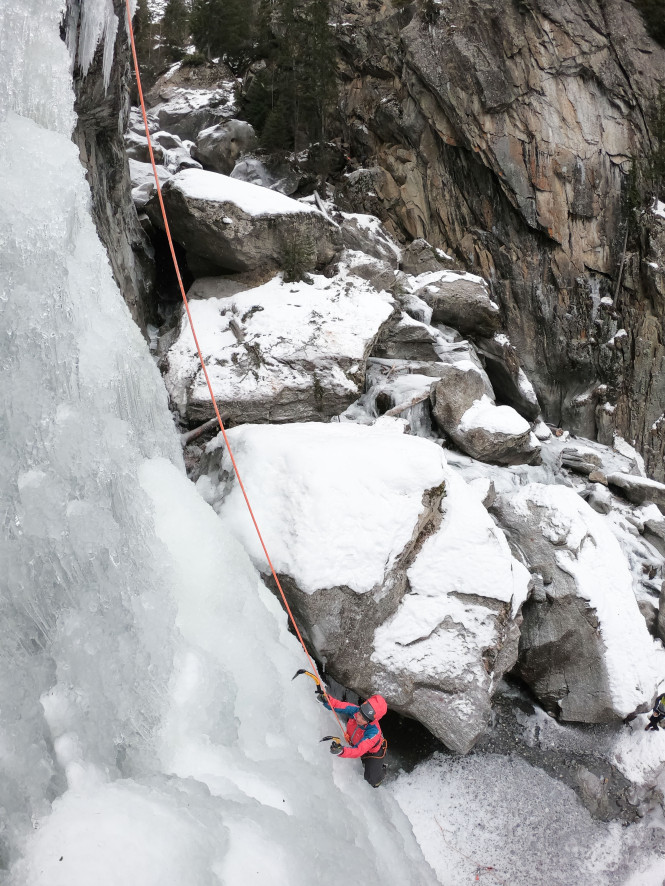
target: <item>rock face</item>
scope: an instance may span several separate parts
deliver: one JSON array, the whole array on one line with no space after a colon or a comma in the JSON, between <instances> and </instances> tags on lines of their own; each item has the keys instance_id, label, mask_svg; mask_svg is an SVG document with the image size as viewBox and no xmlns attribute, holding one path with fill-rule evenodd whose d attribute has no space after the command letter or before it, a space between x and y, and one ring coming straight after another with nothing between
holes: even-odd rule
<instances>
[{"instance_id":1,"label":"rock face","mask_svg":"<svg viewBox=\"0 0 665 886\"><path fill-rule=\"evenodd\" d=\"M311 283L283 284L280 276L261 286L233 294L224 278L197 281L190 293L204 295L204 300L193 299L189 305L208 372L221 411L227 414L232 423L323 421L341 413L363 392L366 359L382 327L394 310L389 294L376 292L356 277L328 279L317 275ZM164 358L166 387L183 421L191 426L215 417L186 314L182 313L180 332Z\"/></svg>"},{"instance_id":2,"label":"rock face","mask_svg":"<svg viewBox=\"0 0 665 886\"><path fill-rule=\"evenodd\" d=\"M297 249L302 253L301 260L308 269L329 263L341 245L339 231L333 222L312 206L300 203L283 195L255 185L203 170L185 170L167 181L162 191L172 235L188 252L222 270L243 271L261 268L279 268L289 261L288 253ZM159 227L164 227L158 200L154 197L145 208L152 222Z\"/></svg>"},{"instance_id":3,"label":"rock face","mask_svg":"<svg viewBox=\"0 0 665 886\"><path fill-rule=\"evenodd\" d=\"M154 271L151 247L141 227L131 196L132 187L122 134L129 117L129 56L126 29L125 3L120 0L113 0L113 8L120 22L113 48L114 58L108 85L104 81L104 57L106 48L102 43L97 47L89 70L84 74L78 65L74 68L75 109L78 116L73 138L78 147L91 189L93 218L100 237L106 248L115 279L135 321L145 331L147 322L153 319L156 312L153 293ZM79 0L68 0L67 39L69 45L76 45L78 34L70 32L79 17Z\"/></svg>"},{"instance_id":4,"label":"rock face","mask_svg":"<svg viewBox=\"0 0 665 886\"><path fill-rule=\"evenodd\" d=\"M517 670L546 709L565 720L602 723L621 718L638 708L645 710L655 692L654 675L663 665L665 654L655 646L637 605L627 562L616 540L601 518L571 488L530 484L514 495L499 495L491 509L511 540L521 552L536 582L534 596L524 605Z\"/></svg>"},{"instance_id":5,"label":"rock face","mask_svg":"<svg viewBox=\"0 0 665 886\"><path fill-rule=\"evenodd\" d=\"M383 418L373 429L349 424L238 427L231 430L231 442L249 488L260 481L263 500L271 510L266 540L274 564L301 628L333 677L367 695L379 690L395 710L419 719L452 750L468 752L488 722L492 694L500 676L513 666L517 654L519 611L530 581L526 570L512 559L506 542L474 493L446 466L441 449L429 441L403 435L400 423ZM199 487L263 571L267 568L224 454L219 468L219 451L210 446L208 474L199 480Z\"/></svg>"},{"instance_id":6,"label":"rock face","mask_svg":"<svg viewBox=\"0 0 665 886\"><path fill-rule=\"evenodd\" d=\"M664 478L665 401L663 328L665 278L658 258L662 219L654 217L640 247L630 241L618 299L614 297L623 246L621 195L632 158L650 142L646 126L660 86L665 85L665 51L648 37L636 5L619 0L555 4L547 0L482 0L471 5L464 0L433 4L426 22L416 3L397 11L393 4L346 0L344 10L351 27L340 29L338 38L344 62L343 115L351 151L365 167L347 178L341 193L352 207L376 213L390 229L409 238L424 238L458 257L488 280L505 315L504 325L537 392L546 420L609 444L614 431L638 443L652 477ZM614 347L615 333L624 329L626 346Z\"/></svg>"}]
</instances>

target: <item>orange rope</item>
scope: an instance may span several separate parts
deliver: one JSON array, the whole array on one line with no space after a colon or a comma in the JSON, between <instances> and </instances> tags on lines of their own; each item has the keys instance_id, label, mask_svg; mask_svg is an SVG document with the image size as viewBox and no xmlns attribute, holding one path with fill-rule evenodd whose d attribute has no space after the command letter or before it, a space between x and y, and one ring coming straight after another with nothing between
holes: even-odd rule
<instances>
[{"instance_id":1,"label":"orange rope","mask_svg":"<svg viewBox=\"0 0 665 886\"><path fill-rule=\"evenodd\" d=\"M130 6L130 0L126 0L127 23L130 40L137 86L151 163L167 238L181 294L198 354L218 423L240 487L259 540L271 572L289 617L310 665L320 681L320 685L326 700L330 703L316 666L308 652L269 555L240 475L216 401L212 387L199 344L180 272L167 217L154 157L144 100L135 43ZM344 735L345 729L333 707L329 705Z\"/></svg>"}]
</instances>

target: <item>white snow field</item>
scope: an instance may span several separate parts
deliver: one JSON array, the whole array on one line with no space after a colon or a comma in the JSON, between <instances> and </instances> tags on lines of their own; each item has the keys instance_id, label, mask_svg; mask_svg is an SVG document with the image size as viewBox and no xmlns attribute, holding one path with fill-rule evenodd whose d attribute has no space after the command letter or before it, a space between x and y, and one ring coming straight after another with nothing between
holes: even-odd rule
<instances>
[{"instance_id":1,"label":"white snow field","mask_svg":"<svg viewBox=\"0 0 665 886\"><path fill-rule=\"evenodd\" d=\"M290 682L295 669L308 663L287 628L285 615L264 587L249 560L187 480L162 381L117 288L90 216L90 192L70 133L74 122L69 55L59 35L61 0L9 0L0 7L1 78L0 143L2 152L0 238L2 360L0 364L1 511L4 523L0 553L0 881L17 886L206 886L216 884L337 884L341 860L372 884L435 882L404 817L388 793L372 791L358 776L357 764L343 765L318 741L336 722L314 703L310 686ZM111 4L87 0L83 11L98 32Z\"/></svg>"},{"instance_id":2,"label":"white snow field","mask_svg":"<svg viewBox=\"0 0 665 886\"><path fill-rule=\"evenodd\" d=\"M646 830L640 825L625 827L619 822L604 823L593 819L569 787L519 758L488 754L460 758L437 754L408 774L403 774L388 787L412 822L417 837L442 886L460 886L478 881L489 886L652 886L662 886L665 875L665 856L659 852L665 822L659 813L648 822L656 836L648 848L644 843ZM663 751L665 735L653 736Z\"/></svg>"}]
</instances>

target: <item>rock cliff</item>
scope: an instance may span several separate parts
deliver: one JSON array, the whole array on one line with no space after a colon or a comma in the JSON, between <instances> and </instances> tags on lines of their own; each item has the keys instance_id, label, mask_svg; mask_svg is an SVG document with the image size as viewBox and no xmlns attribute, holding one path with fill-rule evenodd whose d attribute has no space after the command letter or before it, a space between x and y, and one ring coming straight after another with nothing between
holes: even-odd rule
<instances>
[{"instance_id":1,"label":"rock cliff","mask_svg":"<svg viewBox=\"0 0 665 886\"><path fill-rule=\"evenodd\" d=\"M113 6L118 22L113 48L113 62L107 84L104 75L104 58L108 49L104 40L98 44L89 68L84 71L77 57L73 71L77 123L73 138L79 149L91 188L93 217L101 239L106 247L114 276L134 319L144 332L148 321L154 313L153 295L154 271L152 248L141 227L131 196L131 184L123 137L129 115L130 52L127 36L124 0L113 0ZM71 47L79 43L80 0L68 0L66 13L63 20L63 36Z\"/></svg>"},{"instance_id":2,"label":"rock cliff","mask_svg":"<svg viewBox=\"0 0 665 886\"><path fill-rule=\"evenodd\" d=\"M537 391L546 418L583 435L609 442L615 431L637 443L651 475L662 480L665 396L663 377L663 268L656 259L664 236L661 218L648 221L639 245L631 241L623 263L625 224L622 196L632 159L653 146L650 116L665 78L665 51L649 38L638 10L628 0L593 0L554 3L549 0L447 0L434 4L395 4L373 0L345 0L340 7L346 27L338 28L343 82L341 108L349 153L363 164L341 187L339 197L378 215L404 239L423 237L452 252L492 283L510 336ZM623 329L620 344L614 335Z\"/></svg>"}]
</instances>

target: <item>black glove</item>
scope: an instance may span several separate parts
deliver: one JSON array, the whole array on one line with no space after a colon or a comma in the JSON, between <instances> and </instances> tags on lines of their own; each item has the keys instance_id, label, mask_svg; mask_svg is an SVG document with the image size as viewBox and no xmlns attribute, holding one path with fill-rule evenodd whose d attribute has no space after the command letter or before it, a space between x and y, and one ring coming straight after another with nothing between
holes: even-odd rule
<instances>
[{"instance_id":1,"label":"black glove","mask_svg":"<svg viewBox=\"0 0 665 886\"><path fill-rule=\"evenodd\" d=\"M343 747L336 741L332 741L330 748L330 753L334 755L338 755L342 753Z\"/></svg>"}]
</instances>

